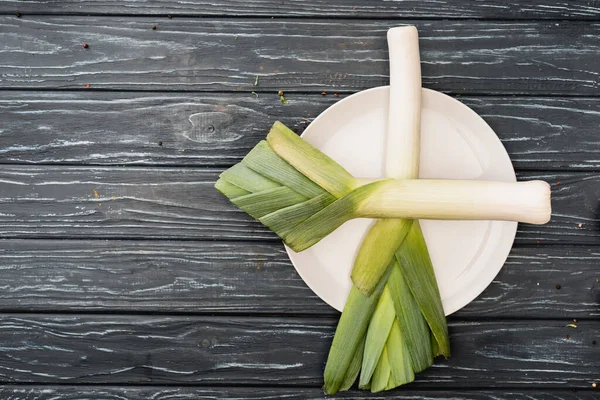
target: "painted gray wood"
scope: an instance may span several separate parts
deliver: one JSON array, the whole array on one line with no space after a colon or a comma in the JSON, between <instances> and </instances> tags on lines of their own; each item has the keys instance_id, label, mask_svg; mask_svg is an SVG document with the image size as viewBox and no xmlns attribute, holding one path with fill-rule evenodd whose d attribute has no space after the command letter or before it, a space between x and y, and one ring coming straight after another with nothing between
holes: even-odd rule
<instances>
[{"instance_id":1,"label":"painted gray wood","mask_svg":"<svg viewBox=\"0 0 600 400\"><path fill-rule=\"evenodd\" d=\"M280 241L274 234L234 206L212 186L222 169L164 168L40 166L6 166L0 167L0 238L96 238L113 239L122 238L259 240ZM550 182L553 187L552 195L553 217L550 223L541 226L520 224L517 239L518 244L600 244L597 210L600 190L600 175L580 172L543 174L530 172L519 174L521 180L540 179Z\"/></svg>"},{"instance_id":2,"label":"painted gray wood","mask_svg":"<svg viewBox=\"0 0 600 400\"><path fill-rule=\"evenodd\" d=\"M595 302L599 304L600 304L600 278L596 278L594 284L592 288L592 297Z\"/></svg>"},{"instance_id":3,"label":"painted gray wood","mask_svg":"<svg viewBox=\"0 0 600 400\"><path fill-rule=\"evenodd\" d=\"M186 19L70 16L66 17L33 16L20 18L4 15L0 20L0 39L2 54L0 61L0 87L47 89L83 88L89 84L91 89L242 91L323 91L352 91L387 84L389 75L384 32L391 26L412 22L407 20L326 20L314 21L283 19ZM422 20L416 23L420 33L423 82L424 86L448 92L492 94L505 93L598 95L600 68L597 58L600 48L600 24L576 21L519 22ZM258 88L254 86L256 76L260 76ZM89 44L88 50L81 47L84 42Z\"/></svg>"},{"instance_id":4,"label":"painted gray wood","mask_svg":"<svg viewBox=\"0 0 600 400\"><path fill-rule=\"evenodd\" d=\"M420 29L425 86L458 95L492 125L508 150L521 179L541 178L553 183L553 221L545 227L520 226L517 243L500 275L478 299L450 319L454 354L450 361L439 363L408 388L380 396L354 392L345 398L452 399L596 399L591 382L598 382L600 309L592 300L591 288L598 273L598 202L600 187L597 140L600 33L598 2L434 1L246 1L32 1L0 2L0 86L0 104L0 238L0 353L0 382L1 399L324 398L320 390L322 370L338 314L315 297L293 270L277 238L232 206L211 187L219 171L239 160L278 118L300 133L310 120L335 101L334 92L345 94L388 83L385 32L389 26L415 22ZM287 106L279 103L276 90L286 90ZM577 328L567 327L577 317Z\"/></svg>"},{"instance_id":5,"label":"painted gray wood","mask_svg":"<svg viewBox=\"0 0 600 400\"><path fill-rule=\"evenodd\" d=\"M386 399L409 400L431 400L435 399L452 400L577 400L586 400L597 399L597 393L587 390L556 389L552 390L539 389L525 390L454 390L450 393L446 391L397 389L392 391L375 394L363 391L352 390L336 396L324 396L321 390L317 388L263 388L249 387L245 388L217 387L165 387L153 386L131 387L100 386L50 386L38 387L30 385L10 385L0 388L0 397L6 400L85 400L89 399L116 400L163 400L200 399L204 400L225 399L253 400L257 399L278 400L282 399L291 400L344 398L345 399Z\"/></svg>"},{"instance_id":6,"label":"painted gray wood","mask_svg":"<svg viewBox=\"0 0 600 400\"><path fill-rule=\"evenodd\" d=\"M306 385L318 388L322 383L322 371L337 319L331 318L251 318L177 317L117 315L1 315L0 320L0 356L2 360L0 382L16 382L142 384L152 383L179 384L184 383L238 385ZM454 321L450 325L453 354L449 361L439 362L422 374L410 387L435 388L451 387L508 388L574 388L589 389L600 367L600 346L591 344L598 336L600 321L579 321L577 330L566 326L567 320L547 320L543 321L496 321L492 322Z\"/></svg>"},{"instance_id":7,"label":"painted gray wood","mask_svg":"<svg viewBox=\"0 0 600 400\"><path fill-rule=\"evenodd\" d=\"M282 2L274 0L229 1L221 0L138 1L132 0L121 1L109 0L97 1L53 0L47 1L18 0L0 4L0 12L13 13L18 10L23 13L58 14L62 13L77 14L98 13L119 14L154 14L163 16L172 15L264 16L336 17L369 18L493 18L538 19L554 18L565 19L598 19L600 15L600 7L597 1L578 0L568 1L534 0L525 2L492 0L482 1L472 1L396 0L392 1L374 0L367 2L356 0L347 1L341 0L319 0L315 1L299 0Z\"/></svg>"},{"instance_id":8,"label":"painted gray wood","mask_svg":"<svg viewBox=\"0 0 600 400\"><path fill-rule=\"evenodd\" d=\"M238 161L260 140L264 138L273 121L281 120L300 134L312 119L344 96L295 94L289 95L287 105L281 104L276 93L261 93L258 98L249 93L217 94L155 94L116 92L28 92L0 91L0 112L2 116L2 130L0 144L0 163L52 164L221 166L226 167ZM600 124L600 99L592 98L479 97L459 96L459 100L471 107L489 123L503 142L517 170L600 170L598 128Z\"/></svg>"},{"instance_id":9,"label":"painted gray wood","mask_svg":"<svg viewBox=\"0 0 600 400\"><path fill-rule=\"evenodd\" d=\"M280 243L223 242L123 241L61 240L1 240L0 245L0 289L2 293L0 312L30 311L41 312L159 312L239 314L299 314L336 316L340 314L320 300L304 283L291 264ZM600 250L579 247L544 247L514 248L500 273L483 294L454 316L460 317L577 318L600 318L600 307L593 301L591 289L595 279L599 278Z\"/></svg>"}]
</instances>

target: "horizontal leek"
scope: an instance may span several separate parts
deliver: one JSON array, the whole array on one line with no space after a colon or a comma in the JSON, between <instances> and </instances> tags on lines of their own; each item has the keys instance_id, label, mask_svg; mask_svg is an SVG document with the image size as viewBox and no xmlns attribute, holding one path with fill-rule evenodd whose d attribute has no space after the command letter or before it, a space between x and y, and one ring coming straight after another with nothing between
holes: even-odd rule
<instances>
[{"instance_id":1,"label":"horizontal leek","mask_svg":"<svg viewBox=\"0 0 600 400\"><path fill-rule=\"evenodd\" d=\"M363 180L354 178L337 163L295 134L281 123L276 122L267 137L267 141L262 141L238 164L223 172L215 186L237 206L274 231L289 246L295 251L302 251L312 246L348 220L361 217L374 218L475 219L512 220L534 223L546 223L550 216L549 185L541 181L515 183L499 182L447 180L404 180L386 179L367 183ZM323 171L331 171L336 178L328 179Z\"/></svg>"}]
</instances>

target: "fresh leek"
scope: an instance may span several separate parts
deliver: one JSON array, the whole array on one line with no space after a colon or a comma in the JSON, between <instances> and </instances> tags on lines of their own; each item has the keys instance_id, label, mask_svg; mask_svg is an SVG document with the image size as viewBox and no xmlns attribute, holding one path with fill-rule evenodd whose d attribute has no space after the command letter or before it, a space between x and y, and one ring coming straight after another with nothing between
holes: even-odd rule
<instances>
[{"instance_id":1,"label":"fresh leek","mask_svg":"<svg viewBox=\"0 0 600 400\"><path fill-rule=\"evenodd\" d=\"M295 134L281 123L276 122L267 137L267 142L261 142L239 163L222 173L215 186L235 204L274 231L289 246L295 251L302 251L312 246L348 220L361 217L374 218L481 219L512 220L534 223L545 223L550 217L549 185L543 181L523 182L518 183L450 180L405 180L387 179L370 182L355 178L333 160ZM264 160L271 160L279 166L271 169ZM328 170L332 173L333 178L327 177ZM275 149L269 143L275 143Z\"/></svg>"},{"instance_id":2,"label":"fresh leek","mask_svg":"<svg viewBox=\"0 0 600 400\"><path fill-rule=\"evenodd\" d=\"M543 224L550 218L550 200L549 185L540 181L520 183L418 179L420 114L420 67L415 28L392 29L388 32L391 60L390 116L386 160L386 179L367 180L354 177L340 165L279 122L275 123L264 141L259 142L242 161L222 173L215 186L238 207L268 227L296 252L307 249L350 219L364 217L378 219L369 231L357 256L351 277L354 284L349 294L333 340L324 373L324 391L329 394L348 389L360 374L359 387L375 392L390 389L412 381L417 373L429 367L437 355L449 356L450 348L445 317L432 265L418 219L462 219L507 220Z\"/></svg>"},{"instance_id":3,"label":"fresh leek","mask_svg":"<svg viewBox=\"0 0 600 400\"><path fill-rule=\"evenodd\" d=\"M414 227L419 222L403 219L381 219L376 221L367 234L356 258L351 276L355 286L369 296L386 271L391 269L388 280L371 321L368 333L359 387L370 387L373 392L388 390L412 381L416 372L422 371L433 364L432 338L436 339L409 287L396 257L396 253L412 255L418 252L428 252L426 247L416 245L414 236L422 232ZM388 32L391 76L390 93L390 106L386 152L386 176L398 179L416 179L418 175L420 140L420 64L416 29L409 27L393 29ZM440 330L438 326L447 327L444 314L433 323L437 331L447 343L447 328ZM437 289L435 277L427 275L421 282ZM417 274L422 265L405 264ZM438 295L429 300L442 306ZM399 72L398 58L403 61L403 70ZM405 240L408 234L412 240Z\"/></svg>"}]
</instances>

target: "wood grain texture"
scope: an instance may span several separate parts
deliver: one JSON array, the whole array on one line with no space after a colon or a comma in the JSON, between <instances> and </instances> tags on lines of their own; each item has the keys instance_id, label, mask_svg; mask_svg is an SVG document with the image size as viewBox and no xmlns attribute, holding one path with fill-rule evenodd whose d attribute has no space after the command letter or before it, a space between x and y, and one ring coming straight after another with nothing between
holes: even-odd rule
<instances>
[{"instance_id":1,"label":"wood grain texture","mask_svg":"<svg viewBox=\"0 0 600 400\"><path fill-rule=\"evenodd\" d=\"M220 171L238 161L263 135L276 118L301 132L312 118L337 100L331 93L345 94L388 83L385 31L391 26L415 22L421 33L424 86L457 95L490 123L504 143L522 179L541 178L553 184L553 221L545 227L520 225L517 242L503 270L482 295L449 320L454 356L420 375L415 385L376 398L417 399L597 399L592 382L600 383L600 311L589 290L598 277L600 172L598 128L600 121L600 1L500 1L330 0L95 1L15 0L0 5L0 72L0 342L0 399L281 399L325 398L320 389L323 367L339 314L319 300L298 277L275 236L231 205L211 187ZM371 394L354 391L342 398L371 399ZM286 90L287 106L279 103L276 91ZM577 317L577 328L567 326Z\"/></svg>"},{"instance_id":2,"label":"wood grain texture","mask_svg":"<svg viewBox=\"0 0 600 400\"><path fill-rule=\"evenodd\" d=\"M58 315L1 315L0 320L0 382L13 382L141 384L199 384L308 386L321 387L322 371L337 320L333 318L243 318L124 316L108 315L88 316ZM455 321L449 324L453 353L451 360L439 362L421 375L411 387L436 388L452 387L493 388L576 388L589 389L600 368L600 346L591 343L599 337L600 321L579 321L577 330L564 325L570 320L548 320L544 321L479 322Z\"/></svg>"},{"instance_id":3,"label":"wood grain texture","mask_svg":"<svg viewBox=\"0 0 600 400\"><path fill-rule=\"evenodd\" d=\"M326 16L363 18L504 18L525 19L529 18L542 19L550 18L569 19L600 19L600 5L597 0L591 1L584 0L566 1L538 0L524 2L495 0L475 1L393 0L395 1L373 0L367 2L356 0L319 0L313 1L303 0L287 1L267 0L235 1L215 0L141 1L129 0L122 1L108 0L99 1L23 0L14 0L10 2L0 3L0 12L13 13L18 10L23 13L48 14L59 14L63 13L76 14L98 13L123 14L190 15L204 16L208 15L229 16L284 16L321 17Z\"/></svg>"},{"instance_id":4,"label":"wood grain texture","mask_svg":"<svg viewBox=\"0 0 600 400\"><path fill-rule=\"evenodd\" d=\"M110 400L169 400L190 399L213 400L219 399L254 400L258 399L275 400L302 400L306 399L321 400L334 398L353 399L442 400L586 400L597 399L597 392L586 390L557 389L551 390L540 389L524 390L455 390L451 392L430 390L414 390L399 389L374 395L368 392L353 390L334 396L325 396L319 388L299 388L215 387L168 387L152 386L130 387L100 386L51 386L38 387L31 385L4 385L0 390L0 398L7 400L89 400L95 399Z\"/></svg>"},{"instance_id":5,"label":"wood grain texture","mask_svg":"<svg viewBox=\"0 0 600 400\"><path fill-rule=\"evenodd\" d=\"M48 89L83 88L88 83L92 89L177 90L302 91L353 91L388 84L388 64L384 34L390 26L411 22L403 20L378 21L323 20L185 19L69 16L65 17L32 16L23 18L3 15L0 19L0 87ZM424 86L451 93L514 94L560 94L597 96L600 79L600 64L596 61L600 46L600 24L577 21L562 22L430 21L418 21ZM253 86L257 75L260 79L258 87ZM82 47L83 42L90 44L88 50Z\"/></svg>"},{"instance_id":6,"label":"wood grain texture","mask_svg":"<svg viewBox=\"0 0 600 400\"><path fill-rule=\"evenodd\" d=\"M2 293L0 312L58 312L62 311L195 313L320 315L335 316L340 314L320 300L304 283L291 264L281 244L210 242L51 240L0 240L0 289ZM596 278L600 278L597 266L600 262L600 252L595 249L560 247L514 248L503 269L483 294L454 316L460 317L557 318L600 318L600 308L591 298L591 288Z\"/></svg>"},{"instance_id":7,"label":"wood grain texture","mask_svg":"<svg viewBox=\"0 0 600 400\"><path fill-rule=\"evenodd\" d=\"M233 205L212 186L221 169L166 168L39 166L15 166L7 165L0 168L0 238L78 238L115 239L119 238L263 240L279 241L274 234ZM600 241L598 209L600 196L600 175L581 172L544 174L528 172L518 175L521 180L541 179L551 183L553 215L551 222L542 226L521 224L517 236L517 244L536 244L543 243L599 245Z\"/></svg>"},{"instance_id":8,"label":"wood grain texture","mask_svg":"<svg viewBox=\"0 0 600 400\"><path fill-rule=\"evenodd\" d=\"M282 105L276 93L261 93L258 98L249 93L217 94L155 94L116 92L26 92L0 91L0 111L2 118L0 137L0 163L51 164L220 166L227 167L240 160L257 142L265 137L269 127L276 120L280 120L301 134L312 119L344 96L295 94L289 95L287 105ZM597 128L600 124L600 99L590 98L479 97L459 96L459 100L472 108L486 120L500 137L517 170L600 170L600 161L597 156L600 149Z\"/></svg>"}]
</instances>

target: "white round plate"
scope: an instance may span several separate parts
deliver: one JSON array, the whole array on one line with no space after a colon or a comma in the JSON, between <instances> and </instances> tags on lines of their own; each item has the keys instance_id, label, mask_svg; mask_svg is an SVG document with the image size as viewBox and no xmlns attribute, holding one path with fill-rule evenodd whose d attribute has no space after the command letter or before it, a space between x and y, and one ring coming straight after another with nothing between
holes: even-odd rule
<instances>
[{"instance_id":1,"label":"white round plate","mask_svg":"<svg viewBox=\"0 0 600 400\"><path fill-rule=\"evenodd\" d=\"M455 99L436 91L423 89L422 108L420 178L469 179L516 181L515 173L507 153L497 136L485 121L469 108ZM513 243L517 226L517 222L481 221L452 221L422 220L421 224L434 267L446 315L452 314L476 298L493 280L505 262ZM377 87L354 94L340 101L318 116L303 133L302 137L338 162L355 176L367 178L383 177L384 141L387 128L389 87ZM373 219L356 219L347 222L317 244L299 254L286 247L289 257L301 277L318 296L337 310L342 310L351 287L350 273L356 253Z\"/></svg>"}]
</instances>

